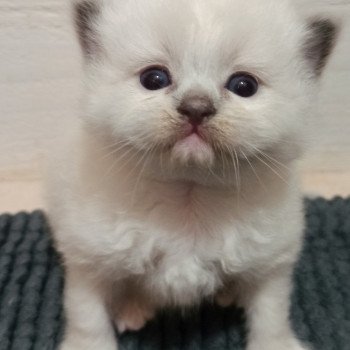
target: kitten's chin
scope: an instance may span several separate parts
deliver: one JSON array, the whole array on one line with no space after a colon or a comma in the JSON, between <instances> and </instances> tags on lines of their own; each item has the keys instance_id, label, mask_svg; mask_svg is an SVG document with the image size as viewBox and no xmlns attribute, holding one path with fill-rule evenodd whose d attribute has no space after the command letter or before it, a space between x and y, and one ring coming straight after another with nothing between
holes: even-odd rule
<instances>
[{"instance_id":1,"label":"kitten's chin","mask_svg":"<svg viewBox=\"0 0 350 350\"><path fill-rule=\"evenodd\" d=\"M198 134L194 133L176 142L172 149L171 154L171 160L176 163L182 164L184 165L193 164L206 167L210 167L213 165L215 157L213 147L205 141L198 135Z\"/></svg>"}]
</instances>

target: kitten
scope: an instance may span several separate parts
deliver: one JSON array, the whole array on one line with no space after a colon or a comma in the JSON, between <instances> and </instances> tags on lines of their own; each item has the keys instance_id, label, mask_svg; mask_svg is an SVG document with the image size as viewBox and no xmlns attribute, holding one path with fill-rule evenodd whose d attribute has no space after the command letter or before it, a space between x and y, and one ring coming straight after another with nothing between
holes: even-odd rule
<instances>
[{"instance_id":1,"label":"kitten","mask_svg":"<svg viewBox=\"0 0 350 350\"><path fill-rule=\"evenodd\" d=\"M301 248L303 237L303 213L295 161L302 153L307 134L306 124L310 115L320 76L335 42L337 28L329 19L319 19L308 22L300 18L288 2L283 0L80 0L74 4L77 29L85 58L86 80L86 108L78 131L56 160L50 188L50 217L58 249L63 255L66 267L65 306L67 325L61 350L117 350L114 326L121 332L140 329L159 309L169 306L185 307L200 303L204 299L214 299L221 305L236 303L245 307L249 330L247 348L251 350L306 350L293 333L289 323L289 313L292 271Z\"/></svg>"}]
</instances>

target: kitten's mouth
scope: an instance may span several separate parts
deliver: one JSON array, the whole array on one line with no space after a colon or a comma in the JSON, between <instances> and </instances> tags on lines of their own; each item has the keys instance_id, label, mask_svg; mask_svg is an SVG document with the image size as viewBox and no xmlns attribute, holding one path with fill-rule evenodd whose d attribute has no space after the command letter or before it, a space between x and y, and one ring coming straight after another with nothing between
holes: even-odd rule
<instances>
[{"instance_id":1,"label":"kitten's mouth","mask_svg":"<svg viewBox=\"0 0 350 350\"><path fill-rule=\"evenodd\" d=\"M205 131L202 125L194 124L189 124L185 129L184 135L183 139L185 139L194 135L195 135L205 143L208 143L207 136L205 133Z\"/></svg>"},{"instance_id":2,"label":"kitten's mouth","mask_svg":"<svg viewBox=\"0 0 350 350\"><path fill-rule=\"evenodd\" d=\"M181 162L186 163L192 162L207 166L212 164L214 160L214 152L212 147L205 139L203 134L198 126L194 125L188 131L183 138L177 141L173 147L172 152L172 157Z\"/></svg>"},{"instance_id":3,"label":"kitten's mouth","mask_svg":"<svg viewBox=\"0 0 350 350\"><path fill-rule=\"evenodd\" d=\"M189 136L193 134L197 134L200 138L201 137L201 133L199 128L198 125L194 124L192 125L191 126L191 130L190 128Z\"/></svg>"}]
</instances>

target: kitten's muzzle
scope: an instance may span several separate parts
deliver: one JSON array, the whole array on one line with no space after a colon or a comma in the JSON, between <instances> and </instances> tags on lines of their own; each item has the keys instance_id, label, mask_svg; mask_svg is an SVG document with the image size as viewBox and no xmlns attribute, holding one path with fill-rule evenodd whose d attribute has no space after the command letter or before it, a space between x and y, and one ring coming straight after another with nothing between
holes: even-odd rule
<instances>
[{"instance_id":1,"label":"kitten's muzzle","mask_svg":"<svg viewBox=\"0 0 350 350\"><path fill-rule=\"evenodd\" d=\"M209 97L205 96L186 96L182 101L180 105L177 110L181 115L186 117L191 125L197 126L201 124L205 118L209 118L215 115L217 111L212 101Z\"/></svg>"}]
</instances>

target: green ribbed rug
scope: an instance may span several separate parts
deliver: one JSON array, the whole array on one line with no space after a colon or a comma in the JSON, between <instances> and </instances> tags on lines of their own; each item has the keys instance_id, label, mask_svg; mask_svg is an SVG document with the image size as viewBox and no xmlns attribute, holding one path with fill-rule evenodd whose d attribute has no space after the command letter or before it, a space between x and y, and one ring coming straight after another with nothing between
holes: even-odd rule
<instances>
[{"instance_id":1,"label":"green ribbed rug","mask_svg":"<svg viewBox=\"0 0 350 350\"><path fill-rule=\"evenodd\" d=\"M62 297L63 275L57 255L51 245L50 235L43 213L35 212L31 214L4 215L0 216L0 350L56 350L63 328ZM337 198L328 202L324 199L306 200L307 224L305 246L295 274L295 287L291 315L295 329L300 338L314 345L315 350L350 350L350 199ZM184 316L176 312L165 312L138 334L125 334L121 340L121 350L202 350L206 349L217 350L244 350L244 316L242 311L233 308L223 309L209 305L203 305L200 309Z\"/></svg>"}]
</instances>

